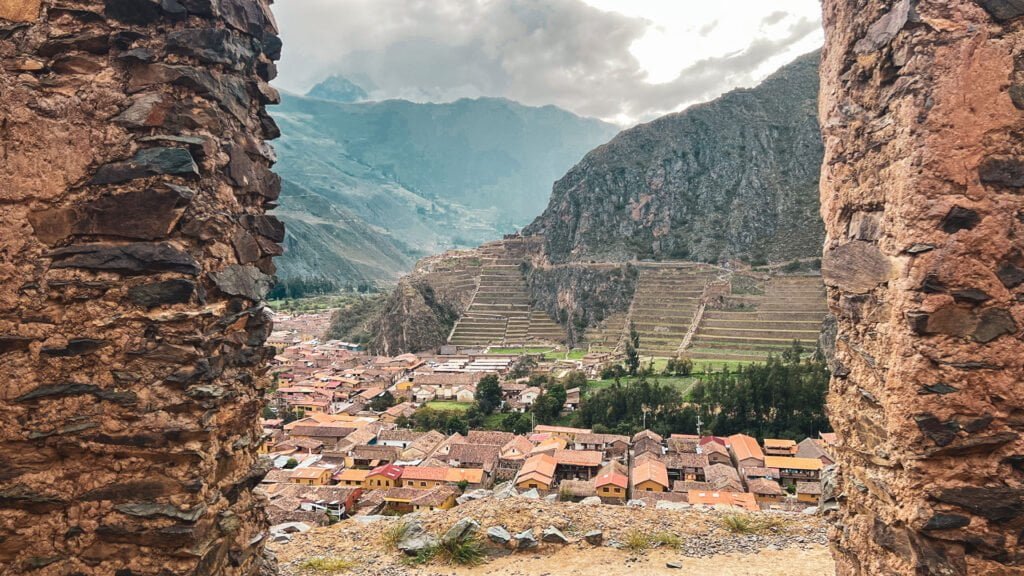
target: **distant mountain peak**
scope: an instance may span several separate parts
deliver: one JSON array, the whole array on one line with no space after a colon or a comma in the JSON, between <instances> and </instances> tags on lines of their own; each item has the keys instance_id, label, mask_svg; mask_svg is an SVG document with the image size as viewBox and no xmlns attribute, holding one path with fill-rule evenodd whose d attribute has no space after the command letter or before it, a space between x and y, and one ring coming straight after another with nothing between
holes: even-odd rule
<instances>
[{"instance_id":1,"label":"distant mountain peak","mask_svg":"<svg viewBox=\"0 0 1024 576\"><path fill-rule=\"evenodd\" d=\"M333 75L326 78L307 92L308 97L347 103L360 101L368 99L368 94L363 88L344 77L339 75Z\"/></svg>"}]
</instances>

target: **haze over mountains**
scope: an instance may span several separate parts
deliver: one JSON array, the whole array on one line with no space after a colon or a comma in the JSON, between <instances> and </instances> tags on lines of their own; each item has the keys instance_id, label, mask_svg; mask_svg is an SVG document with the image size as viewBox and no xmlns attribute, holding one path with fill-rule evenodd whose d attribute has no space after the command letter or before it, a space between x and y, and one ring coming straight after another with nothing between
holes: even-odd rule
<instances>
[{"instance_id":1,"label":"haze over mountains","mask_svg":"<svg viewBox=\"0 0 1024 576\"><path fill-rule=\"evenodd\" d=\"M418 258L452 248L471 247L521 228L544 209L553 183L588 151L617 133L615 126L575 115L555 107L527 107L505 99L465 99L443 104L421 104L398 100L367 102L362 88L336 75L315 86L305 97L286 93L273 114L283 134L275 146L280 159L275 168L284 181L278 214L287 224L286 254L277 260L279 278L323 277L340 284L389 283L410 270Z\"/></svg>"}]
</instances>

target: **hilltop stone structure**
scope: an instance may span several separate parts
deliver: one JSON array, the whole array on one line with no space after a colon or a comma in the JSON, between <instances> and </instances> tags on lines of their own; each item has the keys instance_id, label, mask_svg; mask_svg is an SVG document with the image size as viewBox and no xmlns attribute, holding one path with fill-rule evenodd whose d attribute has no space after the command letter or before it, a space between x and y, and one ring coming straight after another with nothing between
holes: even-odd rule
<instances>
[{"instance_id":1,"label":"hilltop stone structure","mask_svg":"<svg viewBox=\"0 0 1024 576\"><path fill-rule=\"evenodd\" d=\"M270 170L275 154L263 141L279 134L263 106L279 101L270 84L282 46L265 0L4 0L0 2L0 361L4 378L0 390L0 565L4 573L51 575L253 575L273 569L264 557L265 513L251 490L265 472L257 457L264 382L261 371L273 349L263 346L271 327L261 303L285 232L279 221L263 212L275 205L280 181Z\"/></svg>"},{"instance_id":2,"label":"hilltop stone structure","mask_svg":"<svg viewBox=\"0 0 1024 576\"><path fill-rule=\"evenodd\" d=\"M832 534L839 575L1000 575L1024 573L1024 407L1021 330L1024 325L1024 211L1024 4L1018 0L825 0L820 118L826 150L822 173L821 203L827 231L823 271L838 329L829 414L842 442L838 451L841 475L824 495L840 503Z\"/></svg>"}]
</instances>

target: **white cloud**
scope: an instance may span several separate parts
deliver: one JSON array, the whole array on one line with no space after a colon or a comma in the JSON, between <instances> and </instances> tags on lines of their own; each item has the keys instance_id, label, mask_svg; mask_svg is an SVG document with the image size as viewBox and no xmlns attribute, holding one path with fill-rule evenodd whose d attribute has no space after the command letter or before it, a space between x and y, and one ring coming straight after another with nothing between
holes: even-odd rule
<instances>
[{"instance_id":1,"label":"white cloud","mask_svg":"<svg viewBox=\"0 0 1024 576\"><path fill-rule=\"evenodd\" d=\"M500 96L533 105L554 104L583 115L595 116L625 125L649 119L716 96L734 87L754 85L781 65L822 44L819 0L725 0L717 2L672 0L280 0L274 5L285 46L278 86L300 93L327 75L341 73L365 87L374 97L442 101L461 97Z\"/></svg>"}]
</instances>

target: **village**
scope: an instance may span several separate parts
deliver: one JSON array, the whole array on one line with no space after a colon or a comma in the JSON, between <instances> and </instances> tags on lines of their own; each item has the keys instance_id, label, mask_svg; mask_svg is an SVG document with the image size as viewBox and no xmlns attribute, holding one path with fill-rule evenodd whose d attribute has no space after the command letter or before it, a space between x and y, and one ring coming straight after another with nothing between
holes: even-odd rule
<instances>
[{"instance_id":1,"label":"village","mask_svg":"<svg viewBox=\"0 0 1024 576\"><path fill-rule=\"evenodd\" d=\"M833 463L834 434L826 433L797 442L783 439L758 439L742 434L722 436L674 433L666 437L645 429L629 437L567 426L536 424L526 433L475 429L451 433L402 427L423 406L449 406L474 402L479 381L492 374L500 380L502 411L527 411L542 392L525 379L508 376L522 355L493 353L487 350L443 349L436 355L372 356L351 343L317 340L324 318L280 317L268 342L279 350L270 369L276 383L262 421L264 436L260 451L274 464L258 488L268 499L272 526L325 525L351 516L390 515L446 509L499 492L546 500L651 507L709 507L745 510L805 510L819 506L822 470ZM614 361L608 354L586 354L575 359L539 360L531 370L557 374L579 371L592 376ZM579 409L580 389L568 389L562 411L568 413Z\"/></svg>"}]
</instances>

